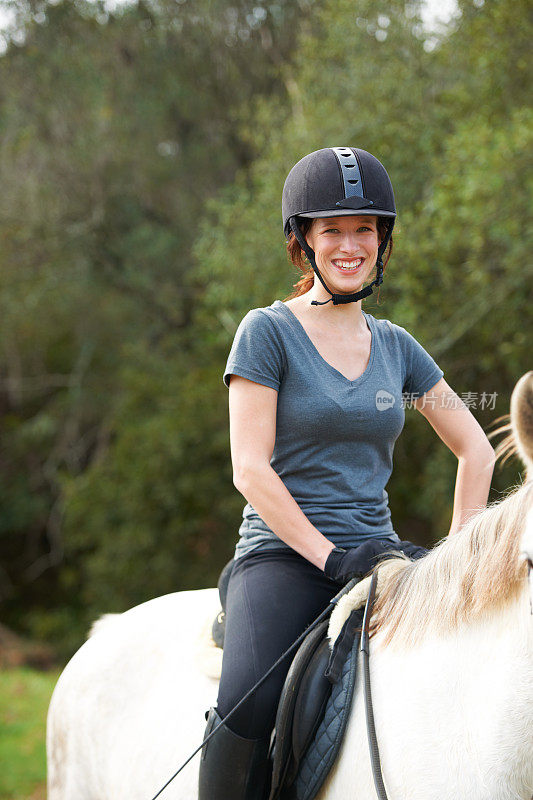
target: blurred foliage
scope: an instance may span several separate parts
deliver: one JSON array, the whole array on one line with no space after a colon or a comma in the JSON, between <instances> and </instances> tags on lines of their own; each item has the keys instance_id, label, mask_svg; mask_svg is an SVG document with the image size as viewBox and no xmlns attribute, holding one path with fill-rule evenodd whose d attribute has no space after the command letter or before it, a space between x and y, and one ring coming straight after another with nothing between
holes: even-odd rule
<instances>
[{"instance_id":1,"label":"blurred foliage","mask_svg":"<svg viewBox=\"0 0 533 800\"><path fill-rule=\"evenodd\" d=\"M281 186L289 169L303 154L319 147L349 143L377 153L391 174L400 211L393 255L379 299L367 301L366 310L406 326L437 359L457 392L499 393L495 410L473 410L484 427L507 410L512 385L530 365L531 281L530 180L531 110L528 106L530 11L524 0L461 1L461 15L438 36L427 37L416 2L386 0L286 0L282 3L212 0L141 2L110 14L101 2L0 1L16 13L11 43L0 61L0 244L3 264L0 274L0 584L4 621L71 652L96 614L123 609L164 592L212 584L233 547L244 501L231 484L226 390L220 379L235 329L248 309L286 298L298 276L284 254L280 215ZM399 536L430 544L445 535L450 517L455 461L420 416L408 410L406 428L395 450L395 471L388 490ZM516 464L495 473L495 493L517 480Z\"/></svg>"}]
</instances>

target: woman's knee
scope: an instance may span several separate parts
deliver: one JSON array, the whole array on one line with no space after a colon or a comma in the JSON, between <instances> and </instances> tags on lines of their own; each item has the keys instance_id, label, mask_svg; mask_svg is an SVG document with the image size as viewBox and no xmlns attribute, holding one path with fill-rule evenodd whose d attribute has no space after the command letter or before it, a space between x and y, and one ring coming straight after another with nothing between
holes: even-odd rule
<instances>
[{"instance_id":1,"label":"woman's knee","mask_svg":"<svg viewBox=\"0 0 533 800\"><path fill-rule=\"evenodd\" d=\"M277 709L282 686L278 678L275 682L269 683L268 681L257 689L228 720L227 725L233 732L245 738L257 739L269 736L274 726ZM234 685L228 688L221 686L218 699L218 709L220 716L224 717L237 705L251 687Z\"/></svg>"}]
</instances>

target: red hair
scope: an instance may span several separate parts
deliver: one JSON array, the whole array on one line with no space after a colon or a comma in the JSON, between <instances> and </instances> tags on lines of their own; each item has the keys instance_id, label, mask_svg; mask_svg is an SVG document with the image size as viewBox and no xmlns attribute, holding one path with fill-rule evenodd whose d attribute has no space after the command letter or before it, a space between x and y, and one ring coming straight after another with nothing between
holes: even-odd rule
<instances>
[{"instance_id":1,"label":"red hair","mask_svg":"<svg viewBox=\"0 0 533 800\"><path fill-rule=\"evenodd\" d=\"M315 274L307 259L304 252L292 231L291 230L287 244L287 251L288 257L292 264L304 274L293 286L294 290L285 300L286 301L294 298L306 293L313 287ZM381 217L377 218L378 235L381 241L385 236L388 229L388 221ZM311 218L302 218L299 222L300 228L304 237L309 230L313 221ZM391 255L393 247L393 240L391 235L385 253L383 270L385 270Z\"/></svg>"}]
</instances>

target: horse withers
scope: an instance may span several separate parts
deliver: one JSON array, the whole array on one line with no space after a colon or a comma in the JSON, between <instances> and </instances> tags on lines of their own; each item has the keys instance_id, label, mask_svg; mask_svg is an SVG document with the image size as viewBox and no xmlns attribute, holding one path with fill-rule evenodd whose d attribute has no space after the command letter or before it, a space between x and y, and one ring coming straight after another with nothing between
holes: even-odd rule
<instances>
[{"instance_id":1,"label":"horse withers","mask_svg":"<svg viewBox=\"0 0 533 800\"><path fill-rule=\"evenodd\" d=\"M531 371L517 384L510 408L515 445L527 468L527 480L499 502L478 513L455 536L445 539L420 561L391 563L380 578L372 622L371 675L375 718L385 784L390 800L531 800L533 792L533 577L528 581L528 567L533 561L533 377ZM60 676L49 708L47 736L49 800L149 800L203 739L205 709L215 704L221 652L210 638L212 620L220 608L216 588L164 595L121 614L103 618ZM375 800L362 695L357 684L344 739L337 759L318 795L319 800ZM197 797L198 755L163 793L162 800L193 800ZM357 590L364 594L365 582Z\"/></svg>"}]
</instances>

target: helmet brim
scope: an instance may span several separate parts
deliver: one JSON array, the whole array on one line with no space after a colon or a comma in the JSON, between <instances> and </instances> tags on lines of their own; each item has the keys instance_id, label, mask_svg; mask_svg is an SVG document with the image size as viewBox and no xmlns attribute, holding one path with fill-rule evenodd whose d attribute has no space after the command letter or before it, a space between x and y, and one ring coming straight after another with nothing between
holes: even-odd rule
<instances>
[{"instance_id":1,"label":"helmet brim","mask_svg":"<svg viewBox=\"0 0 533 800\"><path fill-rule=\"evenodd\" d=\"M294 216L308 218L324 218L340 216L360 216L365 215L382 217L395 218L397 213L383 210L369 208L367 209L337 209L313 211L300 213Z\"/></svg>"}]
</instances>

